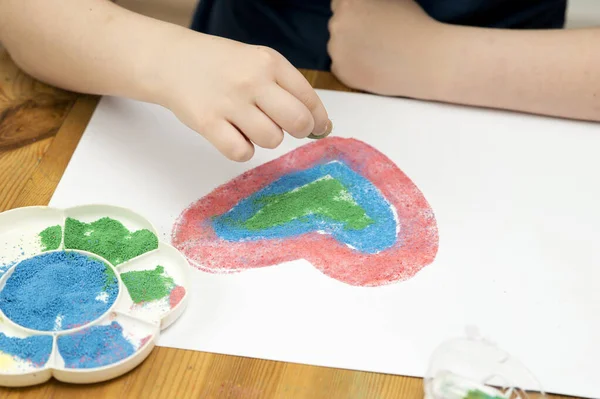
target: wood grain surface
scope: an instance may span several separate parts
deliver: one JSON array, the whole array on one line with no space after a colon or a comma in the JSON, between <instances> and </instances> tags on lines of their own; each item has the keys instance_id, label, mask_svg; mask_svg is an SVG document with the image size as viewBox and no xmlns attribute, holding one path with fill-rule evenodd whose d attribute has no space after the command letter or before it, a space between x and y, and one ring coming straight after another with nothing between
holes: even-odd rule
<instances>
[{"instance_id":1,"label":"wood grain surface","mask_svg":"<svg viewBox=\"0 0 600 399\"><path fill-rule=\"evenodd\" d=\"M264 399L276 398L305 399L415 399L423 397L422 379L344 370L165 348L156 348L145 362L128 374L108 382L83 386L64 384L54 380L36 387L17 389L0 389L0 398L15 398L37 399L81 397L89 399L102 398L171 398L175 399L196 398ZM0 211L29 205L47 205L92 114L98 99L59 90L35 81L18 70L6 53L0 47ZM348 90L330 74L312 71L302 71L314 87L338 90Z\"/></svg>"}]
</instances>

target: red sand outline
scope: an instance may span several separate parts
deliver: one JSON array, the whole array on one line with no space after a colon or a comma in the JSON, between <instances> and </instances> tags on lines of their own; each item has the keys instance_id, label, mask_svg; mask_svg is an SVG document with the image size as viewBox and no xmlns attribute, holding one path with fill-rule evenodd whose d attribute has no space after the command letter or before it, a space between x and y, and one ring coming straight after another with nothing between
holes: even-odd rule
<instances>
[{"instance_id":1,"label":"red sand outline","mask_svg":"<svg viewBox=\"0 0 600 399\"><path fill-rule=\"evenodd\" d=\"M184 210L173 227L172 242L196 268L213 273L231 273L259 267L265 267L299 259L305 259L326 275L342 282L356 286L378 286L406 280L410 278L435 259L439 244L438 232L434 214L423 195L411 180L387 157L372 147L356 139L330 137L302 146L274 160L248 171L216 189ZM397 243L393 247L376 254L363 254L350 248L327 235L312 233L292 238L246 242L233 242L223 240L216 235L209 222L211 217L225 213L243 199L286 174L335 160L342 160L350 167L372 182L395 208L400 224L400 230Z\"/></svg>"}]
</instances>

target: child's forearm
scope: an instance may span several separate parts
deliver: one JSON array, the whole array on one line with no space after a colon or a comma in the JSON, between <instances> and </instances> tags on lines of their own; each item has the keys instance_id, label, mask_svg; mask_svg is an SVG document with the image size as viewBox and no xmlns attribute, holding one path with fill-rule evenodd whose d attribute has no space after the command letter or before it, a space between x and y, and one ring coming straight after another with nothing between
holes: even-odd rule
<instances>
[{"instance_id":1,"label":"child's forearm","mask_svg":"<svg viewBox=\"0 0 600 399\"><path fill-rule=\"evenodd\" d=\"M577 119L600 121L600 29L572 30L518 31L486 29L452 26L448 25L443 46L439 46L439 55L436 100L472 105L505 109Z\"/></svg>"},{"instance_id":2,"label":"child's forearm","mask_svg":"<svg viewBox=\"0 0 600 399\"><path fill-rule=\"evenodd\" d=\"M2 0L0 4L0 40L20 67L33 76L43 81L66 89L93 94L124 96L142 100L156 102L161 82L161 76L152 70L171 40L185 29L138 15L121 8L106 0Z\"/></svg>"}]
</instances>

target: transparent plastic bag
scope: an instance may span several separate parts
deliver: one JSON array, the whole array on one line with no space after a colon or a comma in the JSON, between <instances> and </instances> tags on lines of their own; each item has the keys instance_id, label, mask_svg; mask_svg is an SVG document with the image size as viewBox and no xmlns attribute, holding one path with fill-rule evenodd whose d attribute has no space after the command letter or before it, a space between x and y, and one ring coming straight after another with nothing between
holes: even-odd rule
<instances>
[{"instance_id":1,"label":"transparent plastic bag","mask_svg":"<svg viewBox=\"0 0 600 399\"><path fill-rule=\"evenodd\" d=\"M492 343L479 336L475 331L471 331L466 338L453 339L445 342L434 351L424 381L425 399L543 399L547 398L541 386L533 374L519 361Z\"/></svg>"}]
</instances>

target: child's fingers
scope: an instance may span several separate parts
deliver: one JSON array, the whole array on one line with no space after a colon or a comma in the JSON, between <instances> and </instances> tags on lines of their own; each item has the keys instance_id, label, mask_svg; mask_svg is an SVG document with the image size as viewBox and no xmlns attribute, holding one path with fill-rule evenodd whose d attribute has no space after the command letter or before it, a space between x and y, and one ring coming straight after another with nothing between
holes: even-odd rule
<instances>
[{"instance_id":1,"label":"child's fingers","mask_svg":"<svg viewBox=\"0 0 600 399\"><path fill-rule=\"evenodd\" d=\"M314 126L314 119L308 108L294 96L287 91L277 85L268 85L256 100L256 105L273 121L285 131L297 138L304 138L313 132Z\"/></svg>"},{"instance_id":2,"label":"child's fingers","mask_svg":"<svg viewBox=\"0 0 600 399\"><path fill-rule=\"evenodd\" d=\"M318 135L326 134L330 124L327 112L322 102L316 92L300 72L296 69L286 60L283 61L288 65L283 68L278 68L277 73L276 80L279 85L294 96L306 106L313 116L314 124L313 131L309 132Z\"/></svg>"},{"instance_id":3,"label":"child's fingers","mask_svg":"<svg viewBox=\"0 0 600 399\"><path fill-rule=\"evenodd\" d=\"M237 110L235 117L231 118L230 122L239 129L239 131L254 143L262 148L273 149L279 146L283 140L283 132L279 126L274 122L261 110L255 106L251 106L244 110Z\"/></svg>"},{"instance_id":4,"label":"child's fingers","mask_svg":"<svg viewBox=\"0 0 600 399\"><path fill-rule=\"evenodd\" d=\"M203 132L204 137L224 155L231 160L239 162L244 162L250 160L254 154L254 146L238 129L228 122L223 119Z\"/></svg>"}]
</instances>

